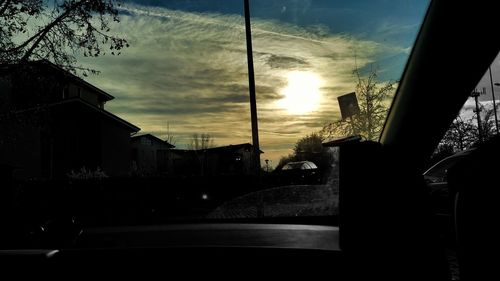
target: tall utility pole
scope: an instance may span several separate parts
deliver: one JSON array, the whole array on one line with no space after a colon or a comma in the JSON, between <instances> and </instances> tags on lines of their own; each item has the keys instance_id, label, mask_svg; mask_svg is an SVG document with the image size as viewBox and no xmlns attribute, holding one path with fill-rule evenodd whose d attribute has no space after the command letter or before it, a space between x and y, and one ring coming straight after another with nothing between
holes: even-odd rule
<instances>
[{"instance_id":1,"label":"tall utility pole","mask_svg":"<svg viewBox=\"0 0 500 281\"><path fill-rule=\"evenodd\" d=\"M471 94L470 96L475 98L475 102L476 110L473 111L476 113L477 119L477 123L479 138L479 142L482 143L483 141L483 136L481 120L480 115L480 111L481 111L479 107L478 98L481 93L475 89Z\"/></svg>"},{"instance_id":2,"label":"tall utility pole","mask_svg":"<svg viewBox=\"0 0 500 281\"><path fill-rule=\"evenodd\" d=\"M493 106L495 122L496 134L500 133L499 132L498 124L497 113L496 103L495 98L494 89L494 85L492 77L491 66L489 68L490 81L491 85L492 96L493 102Z\"/></svg>"},{"instance_id":3,"label":"tall utility pole","mask_svg":"<svg viewBox=\"0 0 500 281\"><path fill-rule=\"evenodd\" d=\"M256 106L255 80L254 75L253 52L252 47L251 28L250 17L249 0L244 0L244 6L245 22L247 53L248 75L249 81L250 103L251 115L252 137L253 150L254 167L256 172L259 173L260 171L260 149L258 131L257 104Z\"/></svg>"}]
</instances>

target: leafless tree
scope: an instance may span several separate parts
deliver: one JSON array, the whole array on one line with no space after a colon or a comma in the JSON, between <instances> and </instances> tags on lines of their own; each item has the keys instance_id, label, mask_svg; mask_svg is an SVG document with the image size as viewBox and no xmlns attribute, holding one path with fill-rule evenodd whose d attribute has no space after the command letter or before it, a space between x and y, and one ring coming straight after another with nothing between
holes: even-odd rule
<instances>
[{"instance_id":1,"label":"leafless tree","mask_svg":"<svg viewBox=\"0 0 500 281\"><path fill-rule=\"evenodd\" d=\"M477 125L473 123L472 118L464 120L461 116L457 116L441 141L438 150L442 150L444 146L452 149L452 151L459 151L464 150L472 146L478 139L477 129Z\"/></svg>"},{"instance_id":2,"label":"leafless tree","mask_svg":"<svg viewBox=\"0 0 500 281\"><path fill-rule=\"evenodd\" d=\"M493 136L496 132L495 128L494 113L493 109L487 109L481 104L480 111L475 114L481 114L481 112L485 112L481 117L481 131L483 135L480 137L476 117L472 116L466 120L460 115L456 117L438 146L437 151L440 151L448 149L454 152L465 150L470 148L479 143L481 139L486 140Z\"/></svg>"},{"instance_id":3,"label":"leafless tree","mask_svg":"<svg viewBox=\"0 0 500 281\"><path fill-rule=\"evenodd\" d=\"M175 145L177 141L177 137L170 131L170 124L171 123L167 122L166 127L166 131L164 140L170 144L173 145Z\"/></svg>"},{"instance_id":4,"label":"leafless tree","mask_svg":"<svg viewBox=\"0 0 500 281\"><path fill-rule=\"evenodd\" d=\"M33 60L46 59L73 73L80 71L85 77L89 73L97 73L97 71L77 65L76 54L82 54L86 56L95 57L109 53L113 55L119 55L122 48L130 46L125 39L110 34L110 27L112 22L119 22L118 1L112 0L56 0L52 2L40 0L0 0L0 64L16 64Z\"/></svg>"},{"instance_id":5,"label":"leafless tree","mask_svg":"<svg viewBox=\"0 0 500 281\"><path fill-rule=\"evenodd\" d=\"M214 142L213 138L210 134L206 133L205 133L200 134L196 133L192 135L190 142L188 145L188 149L197 150L205 149L209 148L214 147Z\"/></svg>"},{"instance_id":6,"label":"leafless tree","mask_svg":"<svg viewBox=\"0 0 500 281\"><path fill-rule=\"evenodd\" d=\"M359 134L366 139L371 140L376 140L379 136L385 121L387 115L389 98L394 94L394 87L396 82L390 81L383 83L379 82L377 78L377 72L372 68L368 76L363 77L357 68L354 72L357 82L355 89L359 104L360 112L351 118L330 123L324 126L320 133L324 138L333 138Z\"/></svg>"}]
</instances>

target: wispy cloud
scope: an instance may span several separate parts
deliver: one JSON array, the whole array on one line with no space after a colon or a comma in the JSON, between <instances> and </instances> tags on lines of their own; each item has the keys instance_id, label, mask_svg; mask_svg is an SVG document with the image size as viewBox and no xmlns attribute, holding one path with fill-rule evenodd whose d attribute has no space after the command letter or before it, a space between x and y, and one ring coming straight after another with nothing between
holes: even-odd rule
<instances>
[{"instance_id":1,"label":"wispy cloud","mask_svg":"<svg viewBox=\"0 0 500 281\"><path fill-rule=\"evenodd\" d=\"M122 21L112 29L127 38L131 46L118 57L106 56L96 59L82 58L83 63L101 71L101 75L89 77L89 81L117 98L106 105L108 110L141 127L143 132L152 132L161 136L165 132L167 120L170 125L170 131L177 135L179 145L185 144L192 133L208 132L214 135L217 145L251 142L244 22L242 16L212 13L194 13L158 8L129 5L123 7ZM408 54L403 48L360 39L344 34L332 34L324 27L305 28L270 20L264 20L256 18L253 23L254 58L262 149L274 157L287 154L296 140L306 134L320 129L323 124L340 118L335 97L353 90L355 80L352 73L356 63L361 68L389 55ZM292 70L310 71L322 79L321 104L317 110L306 115L292 115L276 106L278 100L282 98L281 90L287 85L287 75Z\"/></svg>"}]
</instances>

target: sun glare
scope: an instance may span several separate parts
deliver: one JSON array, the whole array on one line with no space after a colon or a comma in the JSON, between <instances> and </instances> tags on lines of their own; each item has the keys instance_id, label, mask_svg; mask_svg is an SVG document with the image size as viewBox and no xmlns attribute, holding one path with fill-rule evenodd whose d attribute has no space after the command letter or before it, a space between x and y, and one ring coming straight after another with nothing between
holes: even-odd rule
<instances>
[{"instance_id":1,"label":"sun glare","mask_svg":"<svg viewBox=\"0 0 500 281\"><path fill-rule=\"evenodd\" d=\"M305 114L317 110L320 103L320 91L321 81L318 75L312 72L302 71L294 71L287 74L288 85L282 89L281 93L284 98L277 102L280 107L285 109L292 114Z\"/></svg>"}]
</instances>

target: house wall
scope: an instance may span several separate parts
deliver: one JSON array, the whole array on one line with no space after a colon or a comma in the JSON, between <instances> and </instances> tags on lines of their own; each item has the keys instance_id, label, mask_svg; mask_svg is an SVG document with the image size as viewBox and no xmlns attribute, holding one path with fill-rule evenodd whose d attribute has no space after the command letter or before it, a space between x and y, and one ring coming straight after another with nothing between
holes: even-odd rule
<instances>
[{"instance_id":1,"label":"house wall","mask_svg":"<svg viewBox=\"0 0 500 281\"><path fill-rule=\"evenodd\" d=\"M249 174L253 173L252 168L252 152L246 148L242 148L235 150L214 150L210 149L205 151L199 151L179 150L171 149L169 155L167 169L169 173L177 175L204 175L208 176L215 175L245 174Z\"/></svg>"},{"instance_id":2,"label":"house wall","mask_svg":"<svg viewBox=\"0 0 500 281\"><path fill-rule=\"evenodd\" d=\"M169 154L169 149L160 149L156 151L157 169L158 173L164 174L168 174L168 167L170 152Z\"/></svg>"},{"instance_id":3,"label":"house wall","mask_svg":"<svg viewBox=\"0 0 500 281\"><path fill-rule=\"evenodd\" d=\"M151 145L142 143L141 144L139 139L138 141L131 144L131 147L133 151L135 164L140 171L148 172L152 172L156 171L156 152L155 148Z\"/></svg>"},{"instance_id":4,"label":"house wall","mask_svg":"<svg viewBox=\"0 0 500 281\"><path fill-rule=\"evenodd\" d=\"M100 131L98 115L94 114L80 104L75 103L65 105L56 109L54 112L53 130L47 140L48 142L46 146L49 147L49 155L52 155L52 166L48 162L46 165L52 169L52 176L56 178L64 178L72 171L78 172L83 168L94 170L98 167L102 167L102 159L100 145L102 136Z\"/></svg>"},{"instance_id":5,"label":"house wall","mask_svg":"<svg viewBox=\"0 0 500 281\"><path fill-rule=\"evenodd\" d=\"M137 168L141 171L149 173L168 173L168 168L169 156L168 149L166 145L152 140L146 137L139 137L133 139L130 146L132 153L131 152L132 157L131 161L134 161Z\"/></svg>"},{"instance_id":6,"label":"house wall","mask_svg":"<svg viewBox=\"0 0 500 281\"><path fill-rule=\"evenodd\" d=\"M4 76L0 76L0 112L4 111L2 110L7 110L10 104L10 97L12 89L12 87L10 81L10 77Z\"/></svg>"},{"instance_id":7,"label":"house wall","mask_svg":"<svg viewBox=\"0 0 500 281\"><path fill-rule=\"evenodd\" d=\"M69 83L65 88L64 98L74 98L79 97L79 87L76 85L72 83Z\"/></svg>"},{"instance_id":8,"label":"house wall","mask_svg":"<svg viewBox=\"0 0 500 281\"><path fill-rule=\"evenodd\" d=\"M81 98L87 102L97 107L100 107L99 97L97 93L93 92L90 91L83 87L80 87L80 98Z\"/></svg>"},{"instance_id":9,"label":"house wall","mask_svg":"<svg viewBox=\"0 0 500 281\"><path fill-rule=\"evenodd\" d=\"M245 149L239 149L238 152L239 155L241 155L241 163L238 163L237 165L239 170L240 168L243 173L253 173L253 166L252 168L253 160L253 151L248 151Z\"/></svg>"},{"instance_id":10,"label":"house wall","mask_svg":"<svg viewBox=\"0 0 500 281\"><path fill-rule=\"evenodd\" d=\"M102 108L103 108L103 104L99 99L99 95L95 92L91 91L86 88L81 86L74 83L69 83L65 88L64 98L72 98L79 97L85 101L97 107Z\"/></svg>"},{"instance_id":11,"label":"house wall","mask_svg":"<svg viewBox=\"0 0 500 281\"><path fill-rule=\"evenodd\" d=\"M111 176L128 173L130 166L130 129L118 122L81 103L71 102L50 107L45 107L36 115L31 112L27 114L29 121L19 124L10 120L0 125L0 164L8 164L17 168L14 175L20 178L65 178L72 170L76 172L84 167L94 171L98 166ZM72 81L68 81L59 73L51 73L52 69L41 68L28 76L16 76L9 73L0 77L0 113L9 111L13 108L31 108L36 105L47 103L54 104L64 99L79 98L103 110L104 103L100 98L99 93ZM35 78L45 77L43 83ZM13 88L13 83L18 86Z\"/></svg>"},{"instance_id":12,"label":"house wall","mask_svg":"<svg viewBox=\"0 0 500 281\"><path fill-rule=\"evenodd\" d=\"M35 127L21 124L0 124L0 129L3 133L0 137L0 164L6 164L17 168L13 171L13 177L19 179L24 179L37 177L41 177L42 173L41 166L41 156L40 129Z\"/></svg>"},{"instance_id":13,"label":"house wall","mask_svg":"<svg viewBox=\"0 0 500 281\"><path fill-rule=\"evenodd\" d=\"M110 176L118 176L127 174L130 170L131 161L130 160L130 131L124 127L117 124L109 120L104 120L101 124L101 136L102 169Z\"/></svg>"},{"instance_id":14,"label":"house wall","mask_svg":"<svg viewBox=\"0 0 500 281\"><path fill-rule=\"evenodd\" d=\"M78 172L84 167L88 170L95 171L98 167L109 176L120 176L128 173L130 168L130 145L129 141L130 135L129 130L115 121L107 118L82 104L77 103L73 104L68 104L58 110L57 114L59 117L52 135L54 144L53 149L53 177L66 177L69 172L73 171Z\"/></svg>"},{"instance_id":15,"label":"house wall","mask_svg":"<svg viewBox=\"0 0 500 281\"><path fill-rule=\"evenodd\" d=\"M201 158L193 151L180 150L170 149L169 152L167 162L167 173L173 175L199 175L201 171Z\"/></svg>"}]
</instances>

